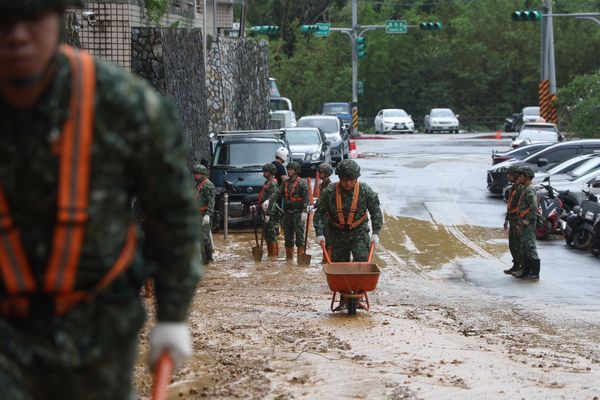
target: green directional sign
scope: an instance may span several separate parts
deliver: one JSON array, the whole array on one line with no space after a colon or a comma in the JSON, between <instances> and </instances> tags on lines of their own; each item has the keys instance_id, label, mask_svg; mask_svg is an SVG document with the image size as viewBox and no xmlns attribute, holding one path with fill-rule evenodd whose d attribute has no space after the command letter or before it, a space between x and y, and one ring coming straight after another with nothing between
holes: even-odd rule
<instances>
[{"instance_id":1,"label":"green directional sign","mask_svg":"<svg viewBox=\"0 0 600 400\"><path fill-rule=\"evenodd\" d=\"M317 30L314 34L314 36L321 37L325 37L329 36L330 30L330 23L317 23Z\"/></svg>"},{"instance_id":2,"label":"green directional sign","mask_svg":"<svg viewBox=\"0 0 600 400\"><path fill-rule=\"evenodd\" d=\"M407 33L407 31L408 25L406 20L387 20L386 23L386 33L389 34L398 34Z\"/></svg>"}]
</instances>

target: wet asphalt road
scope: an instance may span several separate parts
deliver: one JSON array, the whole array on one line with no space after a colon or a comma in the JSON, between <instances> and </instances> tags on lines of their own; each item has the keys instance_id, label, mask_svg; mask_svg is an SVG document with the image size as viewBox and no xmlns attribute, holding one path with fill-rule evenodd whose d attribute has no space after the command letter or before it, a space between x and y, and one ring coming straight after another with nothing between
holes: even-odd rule
<instances>
[{"instance_id":1,"label":"wet asphalt road","mask_svg":"<svg viewBox=\"0 0 600 400\"><path fill-rule=\"evenodd\" d=\"M388 243L384 240L383 245L389 251L413 252L425 256L429 251L418 243L429 236L421 230L431 230L432 236L441 227L464 247L465 252L447 256L448 260L428 274L434 279L445 280L450 285L468 285L537 312L549 321L558 323L568 320L579 323L600 323L600 261L589 253L569 249L560 236L548 241L538 241L538 251L542 261L541 280L537 282L520 281L501 273L512 264L506 234L501 230L506 206L500 198L492 196L486 189L486 170L491 164L491 149L507 149L511 139L493 140L493 134L424 135L414 134L363 138L357 141L357 160L362 168L362 180L370 184L379 194L383 209L388 217L408 217L418 222L405 238L398 238L394 232L389 233Z\"/></svg>"}]
</instances>

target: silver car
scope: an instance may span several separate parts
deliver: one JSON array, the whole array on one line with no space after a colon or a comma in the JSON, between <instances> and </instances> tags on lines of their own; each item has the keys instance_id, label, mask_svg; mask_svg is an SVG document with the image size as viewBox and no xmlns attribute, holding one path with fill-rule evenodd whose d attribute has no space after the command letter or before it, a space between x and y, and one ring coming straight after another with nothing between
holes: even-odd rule
<instances>
[{"instance_id":1,"label":"silver car","mask_svg":"<svg viewBox=\"0 0 600 400\"><path fill-rule=\"evenodd\" d=\"M459 133L459 126L458 115L455 115L451 109L447 108L435 108L431 110L429 114L424 117L424 129L425 133L441 132L446 131L450 133Z\"/></svg>"},{"instance_id":2,"label":"silver car","mask_svg":"<svg viewBox=\"0 0 600 400\"><path fill-rule=\"evenodd\" d=\"M335 116L315 115L313 116L305 116L300 118L297 123L297 127L315 127L321 129L330 143L331 160L338 162L349 157L350 152L349 145L349 138L346 131L343 127L340 119Z\"/></svg>"}]
</instances>

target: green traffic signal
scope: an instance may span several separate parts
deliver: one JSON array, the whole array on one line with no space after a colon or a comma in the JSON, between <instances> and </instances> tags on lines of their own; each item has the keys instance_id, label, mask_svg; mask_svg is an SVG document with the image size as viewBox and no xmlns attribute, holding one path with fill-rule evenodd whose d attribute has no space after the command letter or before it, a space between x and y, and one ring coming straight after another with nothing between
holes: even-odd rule
<instances>
[{"instance_id":1,"label":"green traffic signal","mask_svg":"<svg viewBox=\"0 0 600 400\"><path fill-rule=\"evenodd\" d=\"M357 38L356 39L356 48L357 56L360 60L361 59L365 58L367 54L366 47L367 43L366 41L366 37L359 37Z\"/></svg>"},{"instance_id":2,"label":"green traffic signal","mask_svg":"<svg viewBox=\"0 0 600 400\"><path fill-rule=\"evenodd\" d=\"M308 33L315 32L318 30L318 26L316 25L301 25L300 30L303 33Z\"/></svg>"},{"instance_id":3,"label":"green traffic signal","mask_svg":"<svg viewBox=\"0 0 600 400\"><path fill-rule=\"evenodd\" d=\"M423 22L419 24L419 28L422 30L441 30L442 28L442 23L438 21L436 22Z\"/></svg>"},{"instance_id":4,"label":"green traffic signal","mask_svg":"<svg viewBox=\"0 0 600 400\"><path fill-rule=\"evenodd\" d=\"M516 11L511 14L511 18L515 21L538 21L542 18L542 13L539 11L533 10L535 11L528 10L522 11L518 10L520 11Z\"/></svg>"}]
</instances>

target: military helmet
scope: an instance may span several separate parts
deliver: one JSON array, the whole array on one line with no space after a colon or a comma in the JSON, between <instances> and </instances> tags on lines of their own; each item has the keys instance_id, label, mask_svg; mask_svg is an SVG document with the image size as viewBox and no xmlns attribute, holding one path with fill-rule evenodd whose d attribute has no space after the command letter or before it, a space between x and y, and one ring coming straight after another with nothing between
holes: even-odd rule
<instances>
[{"instance_id":1,"label":"military helmet","mask_svg":"<svg viewBox=\"0 0 600 400\"><path fill-rule=\"evenodd\" d=\"M192 169L192 172L195 174L202 174L206 176L210 175L209 174L209 172L207 168L202 164L195 164Z\"/></svg>"},{"instance_id":2,"label":"military helmet","mask_svg":"<svg viewBox=\"0 0 600 400\"><path fill-rule=\"evenodd\" d=\"M526 177L531 177L532 179L535 175L535 174L534 170L530 167L529 166L525 166L521 168L520 174Z\"/></svg>"},{"instance_id":3,"label":"military helmet","mask_svg":"<svg viewBox=\"0 0 600 400\"><path fill-rule=\"evenodd\" d=\"M301 167L299 163L295 161L293 161L288 164L287 169L294 169L298 174L301 170Z\"/></svg>"},{"instance_id":4,"label":"military helmet","mask_svg":"<svg viewBox=\"0 0 600 400\"><path fill-rule=\"evenodd\" d=\"M8 20L35 15L48 10L63 10L69 7L83 6L84 0L0 0L0 20Z\"/></svg>"},{"instance_id":5,"label":"military helmet","mask_svg":"<svg viewBox=\"0 0 600 400\"><path fill-rule=\"evenodd\" d=\"M507 173L511 175L515 176L519 174L521 170L520 166L514 165L512 165L507 169Z\"/></svg>"},{"instance_id":6,"label":"military helmet","mask_svg":"<svg viewBox=\"0 0 600 400\"><path fill-rule=\"evenodd\" d=\"M328 163L321 163L318 167L318 172L322 175L324 175L329 176L333 174L333 170L332 166Z\"/></svg>"},{"instance_id":7,"label":"military helmet","mask_svg":"<svg viewBox=\"0 0 600 400\"><path fill-rule=\"evenodd\" d=\"M263 172L268 172L274 175L277 173L277 169L274 164L270 163L268 163L264 165L262 169Z\"/></svg>"},{"instance_id":8,"label":"military helmet","mask_svg":"<svg viewBox=\"0 0 600 400\"><path fill-rule=\"evenodd\" d=\"M340 177L348 178L353 179L360 177L360 166L353 160L346 159L341 161L338 165L336 169L336 174Z\"/></svg>"}]
</instances>

